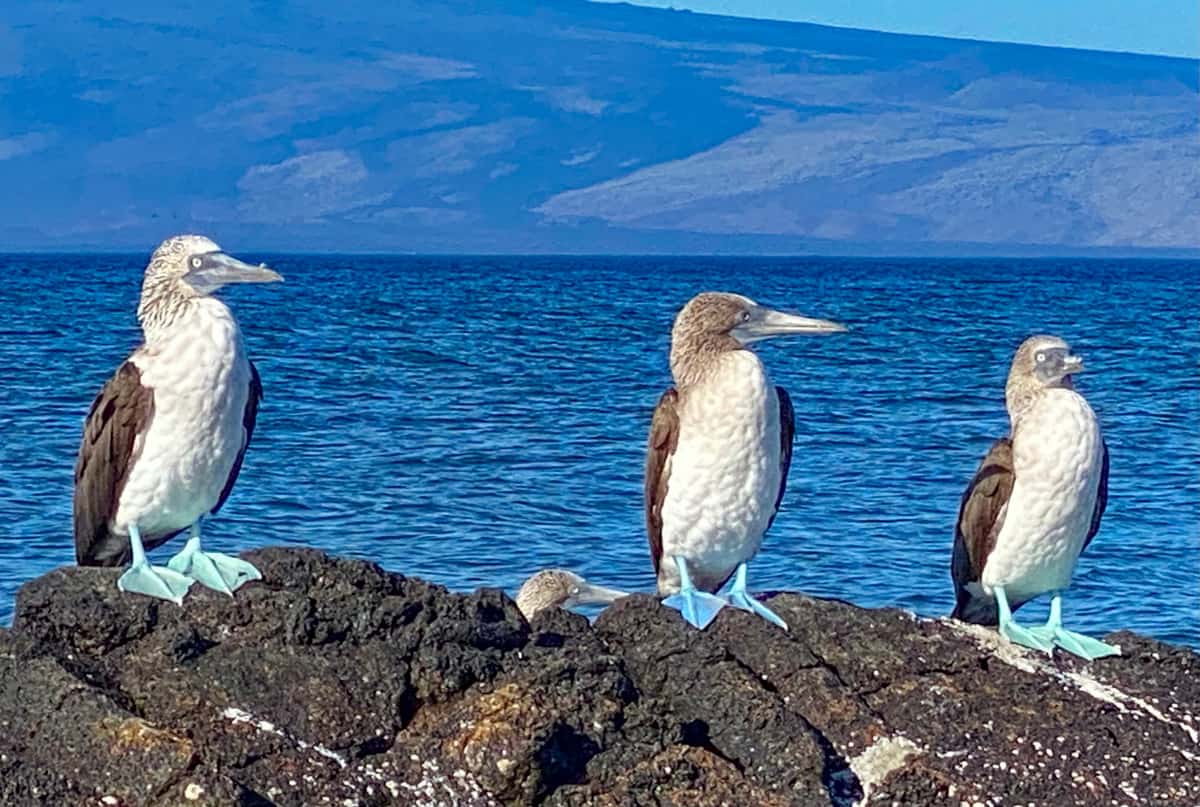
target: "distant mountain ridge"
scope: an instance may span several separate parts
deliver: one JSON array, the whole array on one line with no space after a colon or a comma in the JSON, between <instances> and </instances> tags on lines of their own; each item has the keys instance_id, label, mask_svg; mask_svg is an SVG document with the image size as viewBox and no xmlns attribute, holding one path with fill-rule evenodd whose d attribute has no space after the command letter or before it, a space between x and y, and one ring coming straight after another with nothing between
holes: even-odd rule
<instances>
[{"instance_id":1,"label":"distant mountain ridge","mask_svg":"<svg viewBox=\"0 0 1200 807\"><path fill-rule=\"evenodd\" d=\"M19 191L0 194L0 249L145 249L170 232L200 230L243 249L446 252L1084 252L1114 250L1200 250L1200 64L1194 60L921 37L582 2L405 0L372 10L321 0L290 4L286 15L269 3L185 3L169 10L138 0L108 19L39 1L8 9L0 28L0 186Z\"/></svg>"}]
</instances>

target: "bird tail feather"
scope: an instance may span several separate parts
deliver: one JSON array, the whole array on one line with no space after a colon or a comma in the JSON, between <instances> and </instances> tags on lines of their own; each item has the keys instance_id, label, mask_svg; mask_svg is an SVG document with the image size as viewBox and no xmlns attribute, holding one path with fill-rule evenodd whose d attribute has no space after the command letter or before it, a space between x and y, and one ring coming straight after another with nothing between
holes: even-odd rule
<instances>
[{"instance_id":1,"label":"bird tail feather","mask_svg":"<svg viewBox=\"0 0 1200 807\"><path fill-rule=\"evenodd\" d=\"M995 599L973 595L969 592L961 591L955 608L951 615L952 618L974 624L989 626L999 625L998 608Z\"/></svg>"}]
</instances>

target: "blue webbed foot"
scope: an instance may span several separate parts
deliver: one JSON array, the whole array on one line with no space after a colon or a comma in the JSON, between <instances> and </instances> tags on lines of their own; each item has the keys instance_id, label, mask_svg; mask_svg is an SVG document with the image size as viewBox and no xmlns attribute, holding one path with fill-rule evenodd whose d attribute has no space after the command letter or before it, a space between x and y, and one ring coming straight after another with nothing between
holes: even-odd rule
<instances>
[{"instance_id":1,"label":"blue webbed foot","mask_svg":"<svg viewBox=\"0 0 1200 807\"><path fill-rule=\"evenodd\" d=\"M783 629L788 630L786 622L765 605L755 599L745 592L731 591L729 597L730 604L741 609L754 613Z\"/></svg>"},{"instance_id":2,"label":"blue webbed foot","mask_svg":"<svg viewBox=\"0 0 1200 807\"><path fill-rule=\"evenodd\" d=\"M1043 634L1043 628L1026 628L1011 620L1006 621L1002 620L999 626L1000 634L1016 644L1049 653L1053 651L1054 641Z\"/></svg>"},{"instance_id":3,"label":"blue webbed foot","mask_svg":"<svg viewBox=\"0 0 1200 807\"><path fill-rule=\"evenodd\" d=\"M1052 640L1043 634L1042 628L1026 628L1016 623L1013 618L1005 590L1002 586L996 586L994 592L998 609L998 629L1000 634L1012 642L1021 645L1048 653L1052 653L1054 645Z\"/></svg>"},{"instance_id":4,"label":"blue webbed foot","mask_svg":"<svg viewBox=\"0 0 1200 807\"><path fill-rule=\"evenodd\" d=\"M1089 661L1108 656L1120 655L1120 648L1081 634L1065 629L1062 624L1061 607L1061 594L1056 593L1052 598L1049 617L1045 625L1030 631L1039 637L1066 651Z\"/></svg>"},{"instance_id":5,"label":"blue webbed foot","mask_svg":"<svg viewBox=\"0 0 1200 807\"><path fill-rule=\"evenodd\" d=\"M686 621L693 626L699 629L704 629L711 623L718 613L726 604L723 599L715 595L700 591L694 588L686 588L677 593L666 598L661 602L665 606L680 611Z\"/></svg>"},{"instance_id":6,"label":"blue webbed foot","mask_svg":"<svg viewBox=\"0 0 1200 807\"><path fill-rule=\"evenodd\" d=\"M1055 645L1079 657L1089 660L1122 654L1120 648L1090 637L1058 627L1054 632L1053 641Z\"/></svg>"},{"instance_id":7,"label":"blue webbed foot","mask_svg":"<svg viewBox=\"0 0 1200 807\"><path fill-rule=\"evenodd\" d=\"M121 592L137 593L152 597L171 601L178 605L182 605L183 598L194 581L170 568L151 566L146 558L139 528L136 523L129 523L128 528L132 562L130 567L121 576L116 583Z\"/></svg>"},{"instance_id":8,"label":"blue webbed foot","mask_svg":"<svg viewBox=\"0 0 1200 807\"><path fill-rule=\"evenodd\" d=\"M192 584L193 580L166 567L151 566L143 557L141 563L136 563L122 574L117 583L119 590L130 593L136 593L173 602L181 606L183 599Z\"/></svg>"},{"instance_id":9,"label":"blue webbed foot","mask_svg":"<svg viewBox=\"0 0 1200 807\"><path fill-rule=\"evenodd\" d=\"M189 577L211 589L230 595L247 582L262 579L261 573L250 563L222 553L208 553L201 550L198 528L194 528L185 548L168 562L169 568L181 574Z\"/></svg>"},{"instance_id":10,"label":"blue webbed foot","mask_svg":"<svg viewBox=\"0 0 1200 807\"><path fill-rule=\"evenodd\" d=\"M690 579L685 559L680 556L675 556L674 560L679 571L681 583L680 591L664 599L662 605L680 611L685 620L694 627L702 630L710 624L726 603L718 596L697 590Z\"/></svg>"},{"instance_id":11,"label":"blue webbed foot","mask_svg":"<svg viewBox=\"0 0 1200 807\"><path fill-rule=\"evenodd\" d=\"M756 614L786 631L788 627L785 621L766 606L749 595L746 589L746 578L747 574L746 563L738 565L734 584L729 593L729 603L736 607Z\"/></svg>"}]
</instances>

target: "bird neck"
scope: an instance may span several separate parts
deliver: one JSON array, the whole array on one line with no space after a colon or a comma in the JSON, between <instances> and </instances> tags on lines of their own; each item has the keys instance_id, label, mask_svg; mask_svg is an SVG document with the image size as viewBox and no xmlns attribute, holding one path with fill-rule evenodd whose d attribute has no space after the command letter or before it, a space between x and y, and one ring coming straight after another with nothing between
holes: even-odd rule
<instances>
[{"instance_id":1,"label":"bird neck","mask_svg":"<svg viewBox=\"0 0 1200 807\"><path fill-rule=\"evenodd\" d=\"M138 318L148 344L161 340L169 335L198 311L212 304L223 310L225 305L214 298L199 295L176 279L147 277L144 281L138 311Z\"/></svg>"},{"instance_id":2,"label":"bird neck","mask_svg":"<svg viewBox=\"0 0 1200 807\"><path fill-rule=\"evenodd\" d=\"M679 389L700 384L720 366L719 358L724 354L745 349L735 338L728 334L681 334L677 333L673 336L670 357L671 373Z\"/></svg>"},{"instance_id":3,"label":"bird neck","mask_svg":"<svg viewBox=\"0 0 1200 807\"><path fill-rule=\"evenodd\" d=\"M1010 416L1010 424L1014 430L1019 419L1028 412L1044 397L1047 390L1054 389L1062 389L1073 390L1073 384L1070 376L1066 376L1050 384L1043 384L1033 379L1025 377L1010 378L1006 386L1005 394L1006 400L1006 407Z\"/></svg>"}]
</instances>

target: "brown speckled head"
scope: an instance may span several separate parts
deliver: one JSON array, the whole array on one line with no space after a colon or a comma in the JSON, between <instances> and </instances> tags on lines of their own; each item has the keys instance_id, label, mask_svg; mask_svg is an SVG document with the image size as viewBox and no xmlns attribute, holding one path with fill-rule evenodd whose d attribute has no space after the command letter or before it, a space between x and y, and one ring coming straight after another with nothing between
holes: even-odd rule
<instances>
[{"instance_id":1,"label":"brown speckled head","mask_svg":"<svg viewBox=\"0 0 1200 807\"><path fill-rule=\"evenodd\" d=\"M1084 369L1082 358L1071 354L1069 344L1060 338L1050 335L1035 335L1026 339L1015 353L1007 380L1005 393L1007 406L1011 419L1015 422L1018 417L1031 406L1046 389L1057 388L1072 389L1071 375Z\"/></svg>"},{"instance_id":2,"label":"brown speckled head","mask_svg":"<svg viewBox=\"0 0 1200 807\"><path fill-rule=\"evenodd\" d=\"M144 273L138 317L148 335L172 322L186 306L189 300L211 294L224 285L232 283L257 283L282 281L282 276L262 265L255 266L244 263L226 254L209 238L198 235L180 235L166 239L154 251Z\"/></svg>"},{"instance_id":3,"label":"brown speckled head","mask_svg":"<svg viewBox=\"0 0 1200 807\"><path fill-rule=\"evenodd\" d=\"M622 596L627 596L625 592L593 585L578 575L564 569L545 569L531 576L523 583L516 597L516 604L527 620L531 620L536 614L546 609L586 604L607 604Z\"/></svg>"},{"instance_id":4,"label":"brown speckled head","mask_svg":"<svg viewBox=\"0 0 1200 807\"><path fill-rule=\"evenodd\" d=\"M748 345L764 339L791 334L840 332L847 330L842 324L778 311L767 308L742 295L720 292L704 292L693 297L677 315L673 328L670 360L672 372L678 386L682 388L701 379L713 358L723 353L742 349Z\"/></svg>"}]
</instances>

